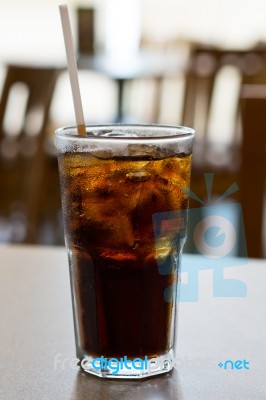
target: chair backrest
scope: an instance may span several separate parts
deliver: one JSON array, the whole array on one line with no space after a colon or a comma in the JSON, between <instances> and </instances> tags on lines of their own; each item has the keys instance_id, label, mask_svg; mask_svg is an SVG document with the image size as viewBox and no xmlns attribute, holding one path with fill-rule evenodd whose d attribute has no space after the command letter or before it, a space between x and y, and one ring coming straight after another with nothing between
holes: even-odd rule
<instances>
[{"instance_id":1,"label":"chair backrest","mask_svg":"<svg viewBox=\"0 0 266 400\"><path fill-rule=\"evenodd\" d=\"M220 195L234 182L238 183L240 191L234 194L234 199L242 203L248 253L249 257L263 257L263 209L265 186L266 157L265 153L266 135L266 89L262 87L266 82L266 52L255 49L248 51L230 51L206 49L196 49L191 57L191 64L187 74L187 82L183 123L198 129L195 123L197 106L203 120L200 125L199 139L194 148L194 158L192 176L192 189L201 197L206 196L203 179L203 172L215 172L214 180L217 186L213 188L213 194ZM231 143L223 148L218 144L218 151L208 135L208 123L210 116L210 111L215 89L215 84L218 74L226 66L233 66L240 76L238 93L235 99L235 107L232 121L234 125L232 129L233 136ZM209 163L210 156L218 158L223 152L225 162L218 165ZM247 84L252 85L253 89L242 93L241 88ZM226 123L227 115L222 115L221 124ZM220 104L219 112L223 114L224 110Z\"/></svg>"},{"instance_id":2,"label":"chair backrest","mask_svg":"<svg viewBox=\"0 0 266 400\"><path fill-rule=\"evenodd\" d=\"M243 133L241 152L242 163L240 179L241 186L240 188L241 202L243 210L248 253L249 257L262 257L266 255L266 249L263 245L265 197L266 159L266 84L264 85L243 85L241 100L242 129Z\"/></svg>"},{"instance_id":3,"label":"chair backrest","mask_svg":"<svg viewBox=\"0 0 266 400\"><path fill-rule=\"evenodd\" d=\"M211 115L211 107L215 98L219 74L227 67L231 67L238 76L238 82L234 84L239 92L242 83L252 83L266 81L265 52L259 49L245 50L225 50L200 46L192 49L190 60L185 79L185 89L182 124L194 127L198 133L195 145L198 155L197 159L199 166L204 167L208 166L208 159L211 153L215 154L213 147L216 143L211 138L209 126ZM230 114L232 121L231 131L233 136L229 143L229 148L225 145L224 152L231 153L231 161L226 157L220 157L225 159L225 164L235 163L237 168L237 162L238 156L237 152L241 138L241 128L239 124L239 97L236 92L234 108ZM221 137L227 128L220 127ZM224 112L219 106L219 114ZM220 137L222 143L227 142ZM230 116L224 115L224 120ZM223 121L224 125L226 125L226 120Z\"/></svg>"},{"instance_id":4,"label":"chair backrest","mask_svg":"<svg viewBox=\"0 0 266 400\"><path fill-rule=\"evenodd\" d=\"M95 49L94 48L94 44L95 40L94 36L95 14L94 8L88 7L79 7L77 10L78 37L78 46L79 54L93 54Z\"/></svg>"},{"instance_id":5,"label":"chair backrest","mask_svg":"<svg viewBox=\"0 0 266 400\"><path fill-rule=\"evenodd\" d=\"M37 197L41 189L41 176L43 171L44 149L45 136L49 119L49 112L56 81L61 69L30 66L8 65L0 103L0 185L1 189L0 206L0 222L4 220L4 225L10 227L5 232L10 232L7 237L2 239L8 241L34 241L34 219L36 215ZM20 215L24 222L24 227L20 227L20 236L16 233L10 224L10 220L16 220L15 215Z\"/></svg>"}]
</instances>

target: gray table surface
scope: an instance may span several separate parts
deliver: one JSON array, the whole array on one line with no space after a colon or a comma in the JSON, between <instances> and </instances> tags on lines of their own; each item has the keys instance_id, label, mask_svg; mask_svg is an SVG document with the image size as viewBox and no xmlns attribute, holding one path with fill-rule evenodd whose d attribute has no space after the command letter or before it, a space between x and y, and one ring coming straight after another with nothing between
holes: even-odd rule
<instances>
[{"instance_id":1,"label":"gray table surface","mask_svg":"<svg viewBox=\"0 0 266 400\"><path fill-rule=\"evenodd\" d=\"M247 296L242 298L218 298L212 296L212 271L200 271L199 276L199 302L180 302L179 307L177 368L172 373L141 381L132 381L104 380L81 373L74 364L75 354L70 292L66 252L63 248L1 245L0 250L0 399L7 400L47 400L85 400L118 400L122 399L137 400L195 400L235 400L266 399L266 288L266 260L250 260L247 265L229 268L224 272L227 278L241 279L247 286ZM218 363L230 360L246 360L249 364L250 369L219 368ZM190 262L196 265L198 258L190 256Z\"/></svg>"}]
</instances>

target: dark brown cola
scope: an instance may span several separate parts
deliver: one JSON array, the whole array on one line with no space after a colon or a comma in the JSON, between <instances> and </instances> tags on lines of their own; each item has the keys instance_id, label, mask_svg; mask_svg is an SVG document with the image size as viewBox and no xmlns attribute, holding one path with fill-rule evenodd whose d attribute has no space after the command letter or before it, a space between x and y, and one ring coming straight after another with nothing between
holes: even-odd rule
<instances>
[{"instance_id":1,"label":"dark brown cola","mask_svg":"<svg viewBox=\"0 0 266 400\"><path fill-rule=\"evenodd\" d=\"M178 250L172 233L166 233L157 243L154 232L153 215L187 208L187 198L182 189L189 185L191 156L178 156L159 159L101 159L85 153L66 154L59 155L63 201L63 210L67 244L69 252L76 319L76 330L81 353L95 356L132 358L148 356L149 358L168 352L171 346L173 331L170 326L175 308L175 301L165 301L165 289L176 285L178 277L177 258ZM168 273L161 274L158 267L158 259L168 261Z\"/></svg>"}]
</instances>

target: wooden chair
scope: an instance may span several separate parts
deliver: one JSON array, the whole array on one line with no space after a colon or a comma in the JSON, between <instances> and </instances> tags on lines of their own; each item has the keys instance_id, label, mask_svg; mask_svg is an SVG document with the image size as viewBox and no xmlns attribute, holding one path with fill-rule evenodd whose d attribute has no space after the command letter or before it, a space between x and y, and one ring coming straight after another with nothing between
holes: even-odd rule
<instances>
[{"instance_id":1,"label":"wooden chair","mask_svg":"<svg viewBox=\"0 0 266 400\"><path fill-rule=\"evenodd\" d=\"M206 193L204 177L204 173L209 172L215 173L213 189L213 196L219 196L234 182L238 180L238 176L239 156L238 152L239 148L236 144L236 135L232 138L232 142L227 147L214 143L209 135L208 128L210 117L211 106L214 98L217 80L219 74L225 66L232 65L239 70L238 58L233 54L219 49L199 46L192 49L190 60L185 78L185 91L183 103L183 115L181 123L184 125L193 127L196 131L196 135L194 147L191 188L201 198L206 198ZM227 162L220 161L218 164L212 162L213 154L218 153L220 157L226 156ZM200 206L192 200L190 205L194 207ZM235 115L235 133L237 124L237 115Z\"/></svg>"},{"instance_id":2,"label":"wooden chair","mask_svg":"<svg viewBox=\"0 0 266 400\"><path fill-rule=\"evenodd\" d=\"M266 100L255 96L263 91L261 84L266 84L266 54L264 50L258 49L253 49L249 51L229 51L207 48L196 48L192 54L189 68L187 73L182 124L194 127L198 133L198 138L195 142L191 189L201 198L206 198L206 192L204 178L204 173L209 172L215 173L213 189L213 195L221 196L235 181L239 187L239 191L235 193L232 200L240 202L243 207L244 221L246 229L248 257L263 257L262 239L263 223L263 200L264 190L265 152ZM232 142L220 150L226 155L224 164L217 165L211 162L209 157L215 150L208 134L208 124L210 116L210 108L214 93L216 80L219 73L227 65L233 66L240 75L240 88L236 106ZM252 85L257 84L256 95L253 87L253 94L242 97L241 87L247 84ZM199 105L202 120L198 131L196 109ZM192 200L191 207L199 207L199 204ZM254 136L256 131L256 140Z\"/></svg>"},{"instance_id":3,"label":"wooden chair","mask_svg":"<svg viewBox=\"0 0 266 400\"><path fill-rule=\"evenodd\" d=\"M0 104L0 185L1 189L0 206L0 230L2 229L2 241L37 243L41 214L40 209L43 205L41 200L44 194L51 193L54 188L45 185L45 174L49 173L47 165L47 155L45 151L47 129L49 120L49 111L56 81L62 69L19 65L7 65L7 71ZM13 121L16 126L11 127Z\"/></svg>"},{"instance_id":4,"label":"wooden chair","mask_svg":"<svg viewBox=\"0 0 266 400\"><path fill-rule=\"evenodd\" d=\"M261 83L266 82L266 67L265 69L266 54L265 50L256 48L248 50L226 50L209 47L197 46L191 51L191 55L185 78L185 92L183 104L183 111L182 124L194 127L198 133L196 143L202 156L197 161L200 166L208 163L208 153L210 150L210 143L211 139L208 135L208 126L210 117L211 105L213 101L216 88L217 79L220 73L227 67L231 67L240 75L239 90L242 84L250 83ZM231 153L231 163L236 160L237 154L233 151L238 149L240 132L238 124L239 120L239 107L237 104L234 123L234 134L229 150ZM237 103L240 98L236 98ZM198 121L200 116L200 122Z\"/></svg>"}]
</instances>

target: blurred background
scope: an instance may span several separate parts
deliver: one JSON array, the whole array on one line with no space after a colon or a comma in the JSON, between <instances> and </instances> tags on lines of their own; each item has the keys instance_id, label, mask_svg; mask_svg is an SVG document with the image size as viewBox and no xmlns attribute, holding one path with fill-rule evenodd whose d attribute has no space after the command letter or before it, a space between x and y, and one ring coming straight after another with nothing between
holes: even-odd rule
<instances>
[{"instance_id":1,"label":"blurred background","mask_svg":"<svg viewBox=\"0 0 266 400\"><path fill-rule=\"evenodd\" d=\"M265 17L266 5L263 0L225 0L221 2L189 0L73 0L68 2L76 49L83 106L87 123L121 122L179 124L191 126L197 133L194 149L191 190L209 206L216 201L229 208L231 203L241 202L249 257L265 257L265 183L266 159L265 155L266 121L266 32ZM60 126L75 125L74 111L66 65L63 39L57 1L49 0L0 1L0 189L0 243L17 243L64 244L56 157L54 146L54 130ZM243 255L243 233L241 229L242 214L235 215L233 206L231 220L242 233L234 255ZM213 173L212 198L206 193L205 173ZM190 207L199 207L203 205L193 198ZM229 189L230 196L222 196Z\"/></svg>"}]
</instances>

